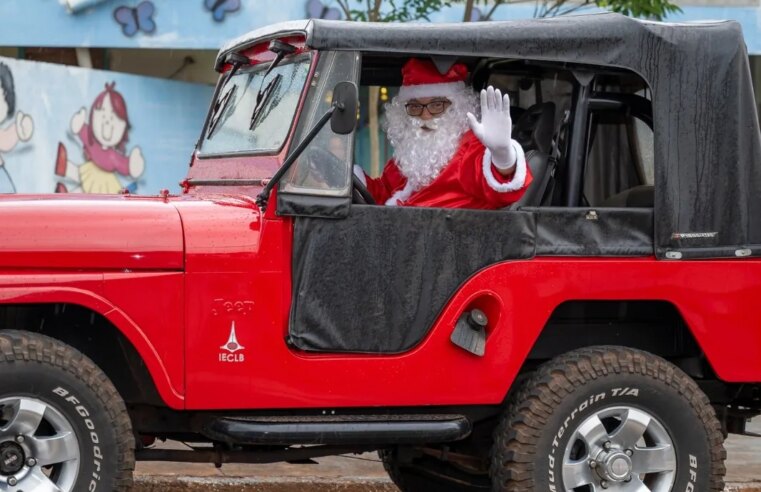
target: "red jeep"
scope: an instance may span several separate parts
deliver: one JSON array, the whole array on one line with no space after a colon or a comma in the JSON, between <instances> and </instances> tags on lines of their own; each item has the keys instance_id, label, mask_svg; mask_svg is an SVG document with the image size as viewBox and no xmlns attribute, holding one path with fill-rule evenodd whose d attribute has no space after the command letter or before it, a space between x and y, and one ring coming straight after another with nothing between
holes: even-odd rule
<instances>
[{"instance_id":1,"label":"red jeep","mask_svg":"<svg viewBox=\"0 0 761 492\"><path fill-rule=\"evenodd\" d=\"M276 25L233 41L219 53L220 81L180 196L7 196L0 200L0 492L129 490L135 460L266 463L379 450L393 481L403 490L722 491L726 433L743 433L746 419L761 412L761 311L755 311L761 292L761 166L761 146L747 57L738 23L669 25L605 14L558 19L447 25L379 25L315 20ZM512 95L516 137L526 150L534 181L522 201L506 210L487 211L378 206L351 173L356 147L364 142L355 124L367 114L356 102L369 86L391 95L409 56L431 57L442 68L456 61L468 64L475 90L491 84ZM193 451L152 449L155 438L195 442Z\"/></svg>"}]
</instances>

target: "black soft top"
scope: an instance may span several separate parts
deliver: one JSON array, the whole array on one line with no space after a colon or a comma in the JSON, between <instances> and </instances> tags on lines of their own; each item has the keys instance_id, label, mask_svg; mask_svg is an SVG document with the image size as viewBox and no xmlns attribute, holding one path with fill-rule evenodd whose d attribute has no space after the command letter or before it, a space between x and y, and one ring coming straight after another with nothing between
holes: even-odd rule
<instances>
[{"instance_id":1,"label":"black soft top","mask_svg":"<svg viewBox=\"0 0 761 492\"><path fill-rule=\"evenodd\" d=\"M761 208L761 142L746 48L739 23L732 21L674 24L636 20L617 14L600 14L514 21L447 24L377 24L340 21L311 20L285 23L254 31L230 43L220 52L220 56L268 38L290 33L305 35L308 46L317 49L392 53L511 58L554 61L621 68L637 73L650 85L653 101L655 173L655 243L657 256L670 258L756 256L761 254L761 218L754 216Z\"/></svg>"}]
</instances>

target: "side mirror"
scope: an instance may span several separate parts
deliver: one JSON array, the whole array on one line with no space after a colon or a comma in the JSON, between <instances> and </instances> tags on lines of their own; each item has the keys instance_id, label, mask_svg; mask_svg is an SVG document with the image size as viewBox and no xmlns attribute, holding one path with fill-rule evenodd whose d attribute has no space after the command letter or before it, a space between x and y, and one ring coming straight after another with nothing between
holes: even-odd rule
<instances>
[{"instance_id":1,"label":"side mirror","mask_svg":"<svg viewBox=\"0 0 761 492\"><path fill-rule=\"evenodd\" d=\"M334 133L343 135L351 133L355 129L357 120L358 94L356 85L352 82L339 82L334 88L333 93L332 103L335 108L330 120L331 128Z\"/></svg>"}]
</instances>

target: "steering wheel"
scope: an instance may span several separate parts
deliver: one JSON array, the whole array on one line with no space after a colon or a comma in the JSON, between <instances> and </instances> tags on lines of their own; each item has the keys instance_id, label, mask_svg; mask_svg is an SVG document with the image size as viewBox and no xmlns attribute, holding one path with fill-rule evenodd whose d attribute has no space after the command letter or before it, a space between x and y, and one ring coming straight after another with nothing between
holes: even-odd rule
<instances>
[{"instance_id":1,"label":"steering wheel","mask_svg":"<svg viewBox=\"0 0 761 492\"><path fill-rule=\"evenodd\" d=\"M363 204L375 205L376 202L365 185L362 182L353 172L352 174L352 203Z\"/></svg>"},{"instance_id":2,"label":"steering wheel","mask_svg":"<svg viewBox=\"0 0 761 492\"><path fill-rule=\"evenodd\" d=\"M329 188L341 188L344 182L346 170L346 166L345 162L330 152L320 147L312 147L306 153L308 174ZM364 184L352 173L352 203L363 204L374 204L376 203Z\"/></svg>"}]
</instances>

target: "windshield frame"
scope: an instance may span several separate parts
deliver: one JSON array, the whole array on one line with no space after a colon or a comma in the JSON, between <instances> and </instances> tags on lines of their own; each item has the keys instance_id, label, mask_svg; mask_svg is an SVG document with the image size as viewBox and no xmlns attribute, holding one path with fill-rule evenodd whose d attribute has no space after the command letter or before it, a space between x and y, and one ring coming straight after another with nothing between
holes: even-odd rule
<instances>
[{"instance_id":1,"label":"windshield frame","mask_svg":"<svg viewBox=\"0 0 761 492\"><path fill-rule=\"evenodd\" d=\"M305 62L309 64L307 75L299 97L293 117L283 142L279 148L273 149L249 150L222 152L206 153L202 152L203 143L208 139L207 134L214 108L224 88L222 85L226 78L227 71L221 73L215 89L213 97L199 138L196 144L194 155L201 160L229 157L264 156L279 156L290 143L296 127L297 121L310 87L313 78L318 55L317 51L305 50L284 57L278 66L282 66L292 63ZM271 62L265 61L241 70L232 78L228 84L236 77L255 71L265 71ZM271 78L271 73L267 78Z\"/></svg>"}]
</instances>

